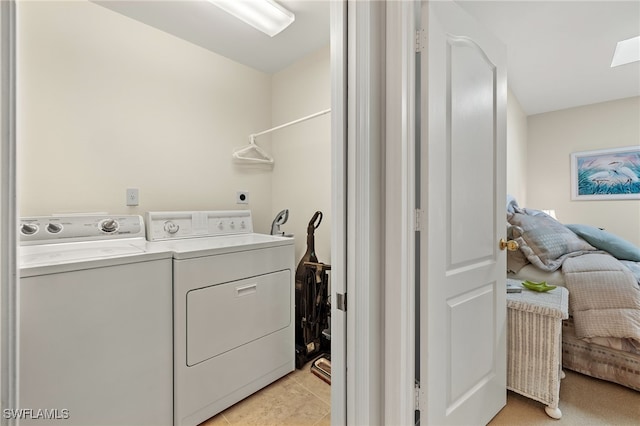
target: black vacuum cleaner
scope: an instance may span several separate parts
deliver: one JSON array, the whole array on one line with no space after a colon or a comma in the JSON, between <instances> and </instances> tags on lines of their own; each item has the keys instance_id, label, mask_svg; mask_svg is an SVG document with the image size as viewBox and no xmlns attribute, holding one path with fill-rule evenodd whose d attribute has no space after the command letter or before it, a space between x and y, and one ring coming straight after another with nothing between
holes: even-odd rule
<instances>
[{"instance_id":1,"label":"black vacuum cleaner","mask_svg":"<svg viewBox=\"0 0 640 426\"><path fill-rule=\"evenodd\" d=\"M318 261L315 251L314 231L319 226L322 219L322 213L318 211L313 216L308 225L307 234L307 250L300 261L296 270L295 289L295 335L295 352L296 368L301 369L308 361L315 360L311 367L313 372L324 380L330 383L330 325L329 283L329 272L332 266Z\"/></svg>"}]
</instances>

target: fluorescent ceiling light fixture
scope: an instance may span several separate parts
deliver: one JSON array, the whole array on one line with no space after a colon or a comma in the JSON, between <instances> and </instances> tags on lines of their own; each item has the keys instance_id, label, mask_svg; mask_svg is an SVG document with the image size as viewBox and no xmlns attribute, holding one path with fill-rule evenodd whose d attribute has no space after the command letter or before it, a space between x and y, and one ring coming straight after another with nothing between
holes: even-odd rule
<instances>
[{"instance_id":1,"label":"fluorescent ceiling light fixture","mask_svg":"<svg viewBox=\"0 0 640 426\"><path fill-rule=\"evenodd\" d=\"M640 61L640 36L639 36L618 42L616 47L611 65L611 67L614 67L638 61Z\"/></svg>"},{"instance_id":2,"label":"fluorescent ceiling light fixture","mask_svg":"<svg viewBox=\"0 0 640 426\"><path fill-rule=\"evenodd\" d=\"M294 14L274 1L270 0L208 0L212 3L223 10L257 29L272 37L278 34L294 22L295 18Z\"/></svg>"}]
</instances>

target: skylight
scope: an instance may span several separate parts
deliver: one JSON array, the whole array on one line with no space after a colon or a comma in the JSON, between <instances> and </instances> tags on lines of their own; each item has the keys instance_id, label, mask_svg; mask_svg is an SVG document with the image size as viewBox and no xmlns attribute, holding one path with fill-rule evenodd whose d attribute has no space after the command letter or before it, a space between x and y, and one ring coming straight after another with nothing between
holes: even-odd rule
<instances>
[{"instance_id":1,"label":"skylight","mask_svg":"<svg viewBox=\"0 0 640 426\"><path fill-rule=\"evenodd\" d=\"M640 61L640 36L639 36L618 42L614 53L612 62L610 67L614 67L638 61Z\"/></svg>"}]
</instances>

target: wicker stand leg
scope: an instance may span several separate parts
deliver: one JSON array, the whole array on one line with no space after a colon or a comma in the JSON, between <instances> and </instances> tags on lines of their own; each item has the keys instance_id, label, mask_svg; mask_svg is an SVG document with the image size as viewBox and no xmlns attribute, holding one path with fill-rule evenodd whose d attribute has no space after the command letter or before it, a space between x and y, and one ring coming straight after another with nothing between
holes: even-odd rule
<instances>
[{"instance_id":1,"label":"wicker stand leg","mask_svg":"<svg viewBox=\"0 0 640 426\"><path fill-rule=\"evenodd\" d=\"M558 356L558 371L557 390L556 394L558 395L555 399L555 404L545 407L545 411L548 416L555 419L561 419L562 415L561 411L558 407L559 400L559 396L560 380L564 378L565 374L562 370L562 353L561 349L562 345L561 331L562 326L561 320L557 321L554 328L554 333L558 333L557 340L557 348L559 348L557 358ZM559 326L560 330L555 330Z\"/></svg>"},{"instance_id":2,"label":"wicker stand leg","mask_svg":"<svg viewBox=\"0 0 640 426\"><path fill-rule=\"evenodd\" d=\"M560 409L556 407L556 408L549 407L545 407L545 411L548 416L555 419L561 419L562 415L562 413Z\"/></svg>"}]
</instances>

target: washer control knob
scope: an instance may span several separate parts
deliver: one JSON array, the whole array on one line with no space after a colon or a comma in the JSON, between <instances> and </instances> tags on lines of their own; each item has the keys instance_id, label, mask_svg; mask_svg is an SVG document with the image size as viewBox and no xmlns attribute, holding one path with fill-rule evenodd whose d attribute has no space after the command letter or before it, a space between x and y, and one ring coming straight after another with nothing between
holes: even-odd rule
<instances>
[{"instance_id":1,"label":"washer control knob","mask_svg":"<svg viewBox=\"0 0 640 426\"><path fill-rule=\"evenodd\" d=\"M179 225L171 221L167 221L164 225L164 230L170 234L174 234L178 232L179 229Z\"/></svg>"},{"instance_id":2,"label":"washer control knob","mask_svg":"<svg viewBox=\"0 0 640 426\"><path fill-rule=\"evenodd\" d=\"M240 224L240 229L242 229L242 230L246 229L246 223L243 221L241 221Z\"/></svg>"},{"instance_id":3,"label":"washer control knob","mask_svg":"<svg viewBox=\"0 0 640 426\"><path fill-rule=\"evenodd\" d=\"M36 224L28 223L23 223L20 228L20 232L24 235L31 235L35 234L38 230L38 226Z\"/></svg>"},{"instance_id":4,"label":"washer control knob","mask_svg":"<svg viewBox=\"0 0 640 426\"><path fill-rule=\"evenodd\" d=\"M116 220L112 219L104 219L100 224L100 230L106 233L113 233L117 231L119 226L118 222Z\"/></svg>"},{"instance_id":5,"label":"washer control knob","mask_svg":"<svg viewBox=\"0 0 640 426\"><path fill-rule=\"evenodd\" d=\"M235 224L232 220L229 224L229 228L233 230L234 228L235 230Z\"/></svg>"},{"instance_id":6,"label":"washer control knob","mask_svg":"<svg viewBox=\"0 0 640 426\"><path fill-rule=\"evenodd\" d=\"M224 225L222 221L219 221L217 225L217 227L221 232L224 228Z\"/></svg>"},{"instance_id":7,"label":"washer control knob","mask_svg":"<svg viewBox=\"0 0 640 426\"><path fill-rule=\"evenodd\" d=\"M56 234L62 231L63 228L61 224L55 223L49 223L46 229L49 233Z\"/></svg>"}]
</instances>

